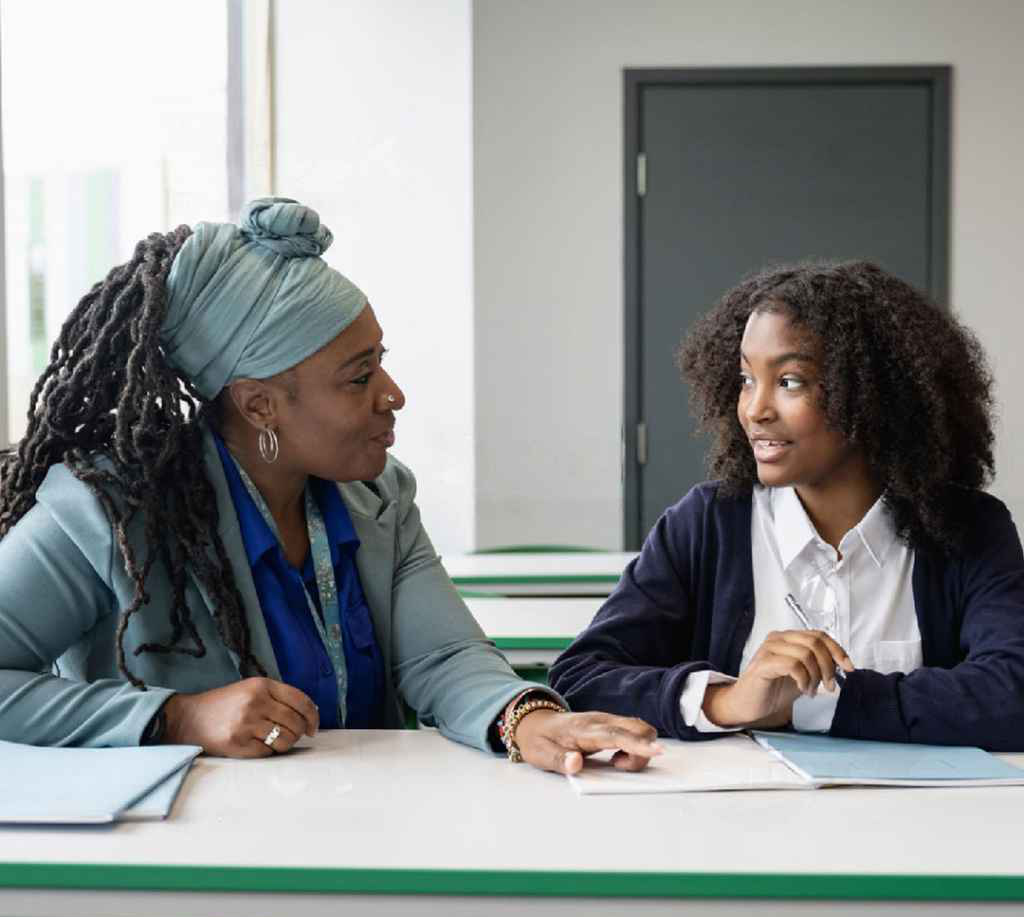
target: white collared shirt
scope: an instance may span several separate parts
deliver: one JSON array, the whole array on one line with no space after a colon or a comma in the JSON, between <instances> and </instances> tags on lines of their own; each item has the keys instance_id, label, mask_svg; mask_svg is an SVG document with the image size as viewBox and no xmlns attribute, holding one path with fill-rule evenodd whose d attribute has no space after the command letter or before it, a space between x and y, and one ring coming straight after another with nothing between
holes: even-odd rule
<instances>
[{"instance_id":1,"label":"white collared shirt","mask_svg":"<svg viewBox=\"0 0 1024 917\"><path fill-rule=\"evenodd\" d=\"M802 626L784 600L788 592L793 594L815 626L828 631L845 649L856 667L887 673L912 671L922 665L921 642L912 587L914 550L897 537L889 513L880 497L857 525L843 536L838 552L820 537L792 487L768 488L756 484L753 494L751 524L755 613L752 628L741 657L740 672L744 671L770 631L798 629ZM718 672L708 671L689 676L680 700L685 723L703 732L724 731L704 717L702 706L707 685L736 680ZM839 694L821 690L815 698L799 697L793 705L793 727L802 731L827 731L831 724Z\"/></svg>"}]
</instances>

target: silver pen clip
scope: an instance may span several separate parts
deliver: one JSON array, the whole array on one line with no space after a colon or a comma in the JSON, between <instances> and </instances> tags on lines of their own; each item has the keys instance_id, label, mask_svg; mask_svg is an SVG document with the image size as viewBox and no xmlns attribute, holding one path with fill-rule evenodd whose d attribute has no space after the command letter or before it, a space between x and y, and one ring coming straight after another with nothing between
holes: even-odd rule
<instances>
[{"instance_id":1,"label":"silver pen clip","mask_svg":"<svg viewBox=\"0 0 1024 917\"><path fill-rule=\"evenodd\" d=\"M812 625L806 614L796 599L791 593L787 593L785 600L786 604L798 619L805 629L812 630L816 629ZM846 677L844 672L838 664L835 665L835 680L840 685L845 684Z\"/></svg>"}]
</instances>

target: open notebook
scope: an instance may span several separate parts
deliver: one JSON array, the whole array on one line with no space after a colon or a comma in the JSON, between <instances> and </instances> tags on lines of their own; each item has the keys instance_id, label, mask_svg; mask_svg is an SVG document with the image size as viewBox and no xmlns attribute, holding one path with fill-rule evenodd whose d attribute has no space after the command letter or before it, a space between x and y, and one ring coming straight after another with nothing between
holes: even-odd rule
<instances>
[{"instance_id":1,"label":"open notebook","mask_svg":"<svg viewBox=\"0 0 1024 917\"><path fill-rule=\"evenodd\" d=\"M738 733L698 743L659 739L666 750L641 773L626 773L611 766L606 755L589 760L581 773L568 778L579 794L640 794L763 789L814 789L833 785L954 786L1024 785L1024 771L978 748L921 745L854 740L811 734L755 732L751 735Z\"/></svg>"},{"instance_id":2,"label":"open notebook","mask_svg":"<svg viewBox=\"0 0 1024 917\"><path fill-rule=\"evenodd\" d=\"M134 820L166 817L193 759L202 751L201 747L178 745L113 748L47 748L0 741L0 824L75 824L104 823L122 819Z\"/></svg>"}]
</instances>

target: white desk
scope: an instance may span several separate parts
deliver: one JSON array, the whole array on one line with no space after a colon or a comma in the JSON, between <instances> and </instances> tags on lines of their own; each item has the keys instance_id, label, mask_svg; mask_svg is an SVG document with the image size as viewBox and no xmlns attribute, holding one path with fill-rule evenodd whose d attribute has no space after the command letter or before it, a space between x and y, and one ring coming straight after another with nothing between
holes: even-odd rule
<instances>
[{"instance_id":1,"label":"white desk","mask_svg":"<svg viewBox=\"0 0 1024 917\"><path fill-rule=\"evenodd\" d=\"M488 592L509 595L608 595L618 581L626 565L636 556L636 552L555 552L551 553L507 553L442 556L443 565L460 590L472 592Z\"/></svg>"},{"instance_id":2,"label":"white desk","mask_svg":"<svg viewBox=\"0 0 1024 917\"><path fill-rule=\"evenodd\" d=\"M843 914L898 911L1018 914L1024 897L1024 863L1020 841L1024 788L949 789L846 789L629 797L577 797L564 779L457 745L430 730L404 732L326 731L307 750L255 762L198 759L169 821L75 828L0 828L0 915L125 915L215 917L265 915L553 913L610 914L820 914L823 898ZM915 900L960 899L942 909ZM1006 904L980 904L1001 897Z\"/></svg>"},{"instance_id":3,"label":"white desk","mask_svg":"<svg viewBox=\"0 0 1024 917\"><path fill-rule=\"evenodd\" d=\"M492 597L465 597L466 604L486 634L514 666L549 666L580 632L587 627L604 601L604 597L521 597L509 598L496 595Z\"/></svg>"}]
</instances>

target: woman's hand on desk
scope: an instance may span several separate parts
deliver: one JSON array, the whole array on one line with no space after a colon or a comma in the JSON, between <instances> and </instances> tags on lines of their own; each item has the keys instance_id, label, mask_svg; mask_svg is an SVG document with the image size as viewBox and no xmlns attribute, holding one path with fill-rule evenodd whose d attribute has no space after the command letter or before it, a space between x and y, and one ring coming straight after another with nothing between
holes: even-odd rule
<instances>
[{"instance_id":1,"label":"woman's hand on desk","mask_svg":"<svg viewBox=\"0 0 1024 917\"><path fill-rule=\"evenodd\" d=\"M641 719L594 712L570 713L539 709L524 716L515 732L516 741L525 762L541 769L570 774L582 769L584 755L608 749L617 749L612 760L615 766L625 770L638 771L647 765L651 757L662 753L662 748L656 743L657 731Z\"/></svg>"},{"instance_id":2,"label":"woman's hand on desk","mask_svg":"<svg viewBox=\"0 0 1024 917\"><path fill-rule=\"evenodd\" d=\"M305 693L284 683L267 678L249 678L226 686L197 694L174 694L163 707L168 721L164 741L169 744L189 744L202 746L206 753L218 756L252 758L287 751L303 734L313 736L319 727L319 716L317 708ZM278 736L269 747L264 741L276 725L280 727Z\"/></svg>"},{"instance_id":3,"label":"woman's hand on desk","mask_svg":"<svg viewBox=\"0 0 1024 917\"><path fill-rule=\"evenodd\" d=\"M787 725L791 720L793 702L802 695L813 696L823 683L829 691L835 687L835 669L837 665L847 672L854 671L854 666L843 648L825 632L808 630L770 632L749 665L734 683L709 685L704 695L703 712L711 722L724 727L746 727L775 728Z\"/></svg>"}]
</instances>

